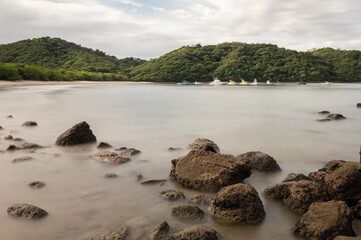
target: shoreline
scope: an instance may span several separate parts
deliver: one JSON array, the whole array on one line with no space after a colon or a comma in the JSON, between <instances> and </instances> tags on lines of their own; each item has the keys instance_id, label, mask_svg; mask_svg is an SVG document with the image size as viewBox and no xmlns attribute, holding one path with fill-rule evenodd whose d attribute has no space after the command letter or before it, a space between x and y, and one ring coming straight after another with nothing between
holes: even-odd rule
<instances>
[{"instance_id":1,"label":"shoreline","mask_svg":"<svg viewBox=\"0 0 361 240\"><path fill-rule=\"evenodd\" d=\"M67 85L88 84L151 84L154 82L144 82L124 81L47 81L27 80L20 80L12 81L4 80L0 80L0 87L22 86L41 85Z\"/></svg>"}]
</instances>

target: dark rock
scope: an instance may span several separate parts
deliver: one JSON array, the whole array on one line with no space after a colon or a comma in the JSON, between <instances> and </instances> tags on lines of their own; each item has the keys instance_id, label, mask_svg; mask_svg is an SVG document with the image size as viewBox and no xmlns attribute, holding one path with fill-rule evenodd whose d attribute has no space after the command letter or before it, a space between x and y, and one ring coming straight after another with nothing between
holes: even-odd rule
<instances>
[{"instance_id":1,"label":"dark rock","mask_svg":"<svg viewBox=\"0 0 361 240\"><path fill-rule=\"evenodd\" d=\"M198 138L192 143L187 147L193 150L200 151L198 150L205 151L210 151L216 153L220 153L220 150L217 144L216 145L213 141L203 138Z\"/></svg>"},{"instance_id":2,"label":"dark rock","mask_svg":"<svg viewBox=\"0 0 361 240\"><path fill-rule=\"evenodd\" d=\"M252 186L248 184L243 184L241 183L222 188L217 194L214 199L209 206L208 210L212 216L219 220L223 222L230 223L248 223L253 224L260 223L263 219L265 217L265 213L262 202L259 197L257 192Z\"/></svg>"},{"instance_id":3,"label":"dark rock","mask_svg":"<svg viewBox=\"0 0 361 240\"><path fill-rule=\"evenodd\" d=\"M359 200L353 210L354 216L355 218L361 220L361 200Z\"/></svg>"},{"instance_id":4,"label":"dark rock","mask_svg":"<svg viewBox=\"0 0 361 240\"><path fill-rule=\"evenodd\" d=\"M35 181L30 183L29 182L28 186L34 189L38 189L44 187L45 185L45 183L40 181Z\"/></svg>"},{"instance_id":5,"label":"dark rock","mask_svg":"<svg viewBox=\"0 0 361 240\"><path fill-rule=\"evenodd\" d=\"M246 164L247 165L252 169L258 170L261 171L276 171L280 170L280 166L278 164L275 159L267 154L257 151L255 152L248 152L237 156L236 159L242 163Z\"/></svg>"},{"instance_id":6,"label":"dark rock","mask_svg":"<svg viewBox=\"0 0 361 240\"><path fill-rule=\"evenodd\" d=\"M325 119L317 119L317 121L322 122L328 122L332 120L327 118Z\"/></svg>"},{"instance_id":7,"label":"dark rock","mask_svg":"<svg viewBox=\"0 0 361 240\"><path fill-rule=\"evenodd\" d=\"M138 180L142 179L144 177L140 174L137 174L136 177Z\"/></svg>"},{"instance_id":8,"label":"dark rock","mask_svg":"<svg viewBox=\"0 0 361 240\"><path fill-rule=\"evenodd\" d=\"M25 156L23 157L16 158L11 162L15 163L22 162L26 161L33 160L33 158L28 156Z\"/></svg>"},{"instance_id":9,"label":"dark rock","mask_svg":"<svg viewBox=\"0 0 361 240\"><path fill-rule=\"evenodd\" d=\"M202 195L197 196L192 198L191 199L190 201L196 204L202 204L209 205L214 198L210 196Z\"/></svg>"},{"instance_id":10,"label":"dark rock","mask_svg":"<svg viewBox=\"0 0 361 240\"><path fill-rule=\"evenodd\" d=\"M5 137L4 140L13 140L13 136L11 135L9 135Z\"/></svg>"},{"instance_id":11,"label":"dark rock","mask_svg":"<svg viewBox=\"0 0 361 240\"><path fill-rule=\"evenodd\" d=\"M13 118L13 116L12 115L8 115L8 116L5 117L7 118Z\"/></svg>"},{"instance_id":12,"label":"dark rock","mask_svg":"<svg viewBox=\"0 0 361 240\"><path fill-rule=\"evenodd\" d=\"M361 103L357 103L357 108L361 108Z\"/></svg>"},{"instance_id":13,"label":"dark rock","mask_svg":"<svg viewBox=\"0 0 361 240\"><path fill-rule=\"evenodd\" d=\"M167 189L169 190L164 190L159 193L162 198L169 201L183 200L185 199L185 195L181 192L171 189Z\"/></svg>"},{"instance_id":14,"label":"dark rock","mask_svg":"<svg viewBox=\"0 0 361 240\"><path fill-rule=\"evenodd\" d=\"M168 235L169 233L170 227L166 221L164 221L162 222L153 228L150 234L150 240L167 240Z\"/></svg>"},{"instance_id":15,"label":"dark rock","mask_svg":"<svg viewBox=\"0 0 361 240\"><path fill-rule=\"evenodd\" d=\"M88 124L84 121L82 122L77 124L63 133L58 137L56 141L56 145L65 146L69 146L81 144L90 143L96 142L96 138L93 133Z\"/></svg>"},{"instance_id":16,"label":"dark rock","mask_svg":"<svg viewBox=\"0 0 361 240\"><path fill-rule=\"evenodd\" d=\"M104 142L100 142L97 146L97 148L103 148L101 149L106 148L111 148L112 146L108 143Z\"/></svg>"},{"instance_id":17,"label":"dark rock","mask_svg":"<svg viewBox=\"0 0 361 240\"><path fill-rule=\"evenodd\" d=\"M37 126L38 125L37 122L33 121L27 121L23 123L22 126L28 126L26 127Z\"/></svg>"},{"instance_id":18,"label":"dark rock","mask_svg":"<svg viewBox=\"0 0 361 240\"><path fill-rule=\"evenodd\" d=\"M196 189L203 191L214 192L219 191L222 187L241 182L246 178L250 176L251 172L249 167L237 161L235 157L231 155L224 155L212 152L213 151L190 151L187 155L176 160L172 160L172 169L170 175L171 177L185 187Z\"/></svg>"},{"instance_id":19,"label":"dark rock","mask_svg":"<svg viewBox=\"0 0 361 240\"><path fill-rule=\"evenodd\" d=\"M289 173L283 181L284 182L300 181L301 180L309 180L309 178L303 174L290 173L290 175Z\"/></svg>"},{"instance_id":20,"label":"dark rock","mask_svg":"<svg viewBox=\"0 0 361 240\"><path fill-rule=\"evenodd\" d=\"M33 219L33 220L42 218L46 216L47 214L48 213L44 210L40 208L29 204L23 203L19 203L11 206L7 209L7 213L11 216L15 218L22 219Z\"/></svg>"},{"instance_id":21,"label":"dark rock","mask_svg":"<svg viewBox=\"0 0 361 240\"><path fill-rule=\"evenodd\" d=\"M1 126L0 125L0 130L1 130L5 129Z\"/></svg>"},{"instance_id":22,"label":"dark rock","mask_svg":"<svg viewBox=\"0 0 361 240\"><path fill-rule=\"evenodd\" d=\"M141 182L141 184L146 185L161 184L165 183L165 182L169 180L166 179L151 179L153 180L148 180Z\"/></svg>"},{"instance_id":23,"label":"dark rock","mask_svg":"<svg viewBox=\"0 0 361 240\"><path fill-rule=\"evenodd\" d=\"M183 231L173 234L169 236L168 240L217 240L219 239L219 235L216 231L211 228L199 225L195 225L185 229Z\"/></svg>"},{"instance_id":24,"label":"dark rock","mask_svg":"<svg viewBox=\"0 0 361 240\"><path fill-rule=\"evenodd\" d=\"M175 151L180 150L183 148L178 148L170 147L169 146L168 151Z\"/></svg>"},{"instance_id":25,"label":"dark rock","mask_svg":"<svg viewBox=\"0 0 361 240\"><path fill-rule=\"evenodd\" d=\"M30 143L24 142L26 143L22 143L20 146L21 149L32 149L34 150L40 148L45 148L42 146L34 143Z\"/></svg>"},{"instance_id":26,"label":"dark rock","mask_svg":"<svg viewBox=\"0 0 361 240\"><path fill-rule=\"evenodd\" d=\"M117 174L113 173L108 173L104 175L104 178L110 179L111 178L116 178L119 176Z\"/></svg>"},{"instance_id":27,"label":"dark rock","mask_svg":"<svg viewBox=\"0 0 361 240\"><path fill-rule=\"evenodd\" d=\"M126 158L118 155L117 153L108 151L103 151L96 154L92 155L92 158L95 160L107 163L114 164L121 164L130 161L130 158Z\"/></svg>"},{"instance_id":28,"label":"dark rock","mask_svg":"<svg viewBox=\"0 0 361 240\"><path fill-rule=\"evenodd\" d=\"M310 206L308 210L302 217L295 225L292 229L292 231L294 234L302 236L309 239L314 239L331 240L335 237L340 235L345 236L353 236L352 223L352 216L350 208L342 201L330 201L328 202L320 202L314 203Z\"/></svg>"},{"instance_id":29,"label":"dark rock","mask_svg":"<svg viewBox=\"0 0 361 240\"><path fill-rule=\"evenodd\" d=\"M19 150L18 149L20 148L12 144L8 146L7 151Z\"/></svg>"},{"instance_id":30,"label":"dark rock","mask_svg":"<svg viewBox=\"0 0 361 240\"><path fill-rule=\"evenodd\" d=\"M117 149L114 150L118 151L122 151L127 149L127 147L121 147Z\"/></svg>"},{"instance_id":31,"label":"dark rock","mask_svg":"<svg viewBox=\"0 0 361 240\"><path fill-rule=\"evenodd\" d=\"M24 141L24 139L20 138L14 138L13 141L18 142Z\"/></svg>"},{"instance_id":32,"label":"dark rock","mask_svg":"<svg viewBox=\"0 0 361 240\"><path fill-rule=\"evenodd\" d=\"M141 151L134 148L128 148L122 152L121 155L128 156L133 156L141 153Z\"/></svg>"},{"instance_id":33,"label":"dark rock","mask_svg":"<svg viewBox=\"0 0 361 240\"><path fill-rule=\"evenodd\" d=\"M335 240L361 240L361 236L356 237L342 236L338 236L332 239Z\"/></svg>"},{"instance_id":34,"label":"dark rock","mask_svg":"<svg viewBox=\"0 0 361 240\"><path fill-rule=\"evenodd\" d=\"M92 240L123 240L125 239L127 235L128 229L126 225L120 225L116 227L109 231L106 231L99 234L89 239Z\"/></svg>"},{"instance_id":35,"label":"dark rock","mask_svg":"<svg viewBox=\"0 0 361 240\"><path fill-rule=\"evenodd\" d=\"M188 220L200 220L204 217L204 213L199 207L191 205L185 205L181 206L173 207L171 210L172 214L177 217L181 219Z\"/></svg>"},{"instance_id":36,"label":"dark rock","mask_svg":"<svg viewBox=\"0 0 361 240\"><path fill-rule=\"evenodd\" d=\"M341 114L330 114L326 116L328 117L326 118L329 118L333 120L347 119L345 118L347 117L345 117Z\"/></svg>"},{"instance_id":37,"label":"dark rock","mask_svg":"<svg viewBox=\"0 0 361 240\"><path fill-rule=\"evenodd\" d=\"M324 110L317 113L321 114L330 114L330 112L328 111L327 111Z\"/></svg>"}]
</instances>

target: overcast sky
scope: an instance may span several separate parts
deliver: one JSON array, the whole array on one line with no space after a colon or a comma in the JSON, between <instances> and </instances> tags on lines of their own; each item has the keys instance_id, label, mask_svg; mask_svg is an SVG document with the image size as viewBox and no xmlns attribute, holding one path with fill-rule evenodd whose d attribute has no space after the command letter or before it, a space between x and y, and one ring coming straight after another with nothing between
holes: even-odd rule
<instances>
[{"instance_id":1,"label":"overcast sky","mask_svg":"<svg viewBox=\"0 0 361 240\"><path fill-rule=\"evenodd\" d=\"M154 58L184 45L201 43L202 45L233 41L252 43L273 43L286 48L298 50L308 50L313 48L328 47L347 49L361 49L361 0L0 0L0 44L31 38L47 36L58 37L77 43L83 46L101 50L111 55L122 57L131 56L145 58Z\"/></svg>"}]
</instances>

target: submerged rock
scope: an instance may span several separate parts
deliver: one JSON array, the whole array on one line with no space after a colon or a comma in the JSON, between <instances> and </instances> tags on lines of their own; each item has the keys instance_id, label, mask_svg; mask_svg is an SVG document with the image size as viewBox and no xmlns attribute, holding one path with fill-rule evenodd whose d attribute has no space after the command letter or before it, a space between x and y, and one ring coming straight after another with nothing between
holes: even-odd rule
<instances>
[{"instance_id":1,"label":"submerged rock","mask_svg":"<svg viewBox=\"0 0 361 240\"><path fill-rule=\"evenodd\" d=\"M77 124L63 133L58 137L56 141L56 145L65 146L70 146L88 143L91 143L96 142L96 138L93 133L88 124L84 121L82 122Z\"/></svg>"},{"instance_id":2,"label":"submerged rock","mask_svg":"<svg viewBox=\"0 0 361 240\"><path fill-rule=\"evenodd\" d=\"M46 216L47 214L48 213L44 210L40 208L29 204L23 203L19 203L11 206L7 209L7 213L11 216L15 218L22 219L31 219L33 220L42 218Z\"/></svg>"},{"instance_id":3,"label":"submerged rock","mask_svg":"<svg viewBox=\"0 0 361 240\"><path fill-rule=\"evenodd\" d=\"M159 193L162 198L169 201L183 200L185 199L185 195L181 192L171 189L167 189L169 190L164 190Z\"/></svg>"},{"instance_id":4,"label":"submerged rock","mask_svg":"<svg viewBox=\"0 0 361 240\"><path fill-rule=\"evenodd\" d=\"M169 236L168 240L218 240L219 235L214 229L200 225L196 225L187 228L180 232L173 234Z\"/></svg>"},{"instance_id":5,"label":"submerged rock","mask_svg":"<svg viewBox=\"0 0 361 240\"><path fill-rule=\"evenodd\" d=\"M258 170L261 171L277 171L281 169L275 159L267 154L258 151L254 152L248 152L237 156L236 159L242 163L246 164L247 165L252 169Z\"/></svg>"},{"instance_id":6,"label":"submerged rock","mask_svg":"<svg viewBox=\"0 0 361 240\"><path fill-rule=\"evenodd\" d=\"M140 154L141 152L140 150L133 148L127 148L120 154L124 156L130 156L128 157Z\"/></svg>"},{"instance_id":7,"label":"submerged rock","mask_svg":"<svg viewBox=\"0 0 361 240\"><path fill-rule=\"evenodd\" d=\"M44 187L45 185L45 183L40 181L35 181L30 183L29 182L28 186L34 189L38 189Z\"/></svg>"},{"instance_id":8,"label":"submerged rock","mask_svg":"<svg viewBox=\"0 0 361 240\"><path fill-rule=\"evenodd\" d=\"M33 121L27 121L23 123L22 126L28 126L26 127L37 126L38 125L37 122Z\"/></svg>"},{"instance_id":9,"label":"submerged rock","mask_svg":"<svg viewBox=\"0 0 361 240\"><path fill-rule=\"evenodd\" d=\"M120 225L116 227L109 231L106 231L98 234L90 239L91 240L123 240L126 238L128 230L128 227L125 225Z\"/></svg>"},{"instance_id":10,"label":"submerged rock","mask_svg":"<svg viewBox=\"0 0 361 240\"><path fill-rule=\"evenodd\" d=\"M251 172L249 167L237 161L235 157L231 155L224 155L212 152L213 151L190 151L187 155L176 160L172 160L172 169L170 175L171 177L185 187L191 188L203 191L215 192L226 186L241 182L246 178L250 176Z\"/></svg>"},{"instance_id":11,"label":"submerged rock","mask_svg":"<svg viewBox=\"0 0 361 240\"><path fill-rule=\"evenodd\" d=\"M170 227L166 221L164 221L154 227L151 232L149 237L150 239L151 240L167 240L168 235L169 233Z\"/></svg>"},{"instance_id":12,"label":"submerged rock","mask_svg":"<svg viewBox=\"0 0 361 240\"><path fill-rule=\"evenodd\" d=\"M191 199L190 201L196 204L202 204L209 205L214 198L210 196L202 195L197 196L192 198Z\"/></svg>"},{"instance_id":13,"label":"submerged rock","mask_svg":"<svg viewBox=\"0 0 361 240\"><path fill-rule=\"evenodd\" d=\"M175 151L183 149L181 148L173 147L169 147L168 150L169 151Z\"/></svg>"},{"instance_id":14,"label":"submerged rock","mask_svg":"<svg viewBox=\"0 0 361 240\"><path fill-rule=\"evenodd\" d=\"M219 220L223 222L232 223L248 223L253 224L260 223L263 219L265 217L265 213L262 202L259 197L257 192L252 186L248 184L243 184L241 183L222 188L217 194L214 199L209 206L208 210L212 216Z\"/></svg>"},{"instance_id":15,"label":"submerged rock","mask_svg":"<svg viewBox=\"0 0 361 240\"><path fill-rule=\"evenodd\" d=\"M108 173L104 175L104 178L110 179L112 178L116 178L119 176L117 174L113 173Z\"/></svg>"},{"instance_id":16,"label":"submerged rock","mask_svg":"<svg viewBox=\"0 0 361 240\"><path fill-rule=\"evenodd\" d=\"M13 116L12 115L8 115L8 116L5 117L7 118L13 118Z\"/></svg>"},{"instance_id":17,"label":"submerged rock","mask_svg":"<svg viewBox=\"0 0 361 240\"><path fill-rule=\"evenodd\" d=\"M332 120L328 118L324 119L318 119L315 121L324 122L328 122Z\"/></svg>"},{"instance_id":18,"label":"submerged rock","mask_svg":"<svg viewBox=\"0 0 361 240\"><path fill-rule=\"evenodd\" d=\"M11 162L16 163L27 161L33 160L33 158L29 156L25 156L23 157L16 158Z\"/></svg>"},{"instance_id":19,"label":"submerged rock","mask_svg":"<svg viewBox=\"0 0 361 240\"><path fill-rule=\"evenodd\" d=\"M199 207L191 205L182 205L184 206L180 206L174 207L171 209L172 215L185 220L200 220L204 217L204 213Z\"/></svg>"},{"instance_id":20,"label":"submerged rock","mask_svg":"<svg viewBox=\"0 0 361 240\"><path fill-rule=\"evenodd\" d=\"M283 181L284 182L300 181L301 180L309 180L309 178L303 174L302 174L291 173L287 175Z\"/></svg>"},{"instance_id":21,"label":"submerged rock","mask_svg":"<svg viewBox=\"0 0 361 240\"><path fill-rule=\"evenodd\" d=\"M320 114L330 114L330 112L325 110L318 112Z\"/></svg>"},{"instance_id":22,"label":"submerged rock","mask_svg":"<svg viewBox=\"0 0 361 240\"><path fill-rule=\"evenodd\" d=\"M0 130L1 130L5 129L1 126L0 125Z\"/></svg>"},{"instance_id":23,"label":"submerged rock","mask_svg":"<svg viewBox=\"0 0 361 240\"><path fill-rule=\"evenodd\" d=\"M101 148L102 149L106 148L110 148L113 146L108 143L104 142L100 142L97 146L97 148Z\"/></svg>"},{"instance_id":24,"label":"submerged rock","mask_svg":"<svg viewBox=\"0 0 361 240\"><path fill-rule=\"evenodd\" d=\"M143 175L139 174L138 175L137 173L136 178L139 180L143 178Z\"/></svg>"},{"instance_id":25,"label":"submerged rock","mask_svg":"<svg viewBox=\"0 0 361 240\"><path fill-rule=\"evenodd\" d=\"M350 208L342 201L330 201L328 202L320 202L314 203L310 206L308 210L295 225L292 229L293 233L309 239L314 239L331 240L335 237L340 235L345 236L353 236L352 223L352 216Z\"/></svg>"},{"instance_id":26,"label":"submerged rock","mask_svg":"<svg viewBox=\"0 0 361 240\"><path fill-rule=\"evenodd\" d=\"M23 142L25 143L23 143L19 145L14 145L12 144L8 146L7 151L20 150L34 150L40 148L44 148L43 146L33 143Z\"/></svg>"},{"instance_id":27,"label":"submerged rock","mask_svg":"<svg viewBox=\"0 0 361 240\"><path fill-rule=\"evenodd\" d=\"M217 144L216 145L213 141L203 138L198 138L192 143L187 147L191 149L191 150L204 151L210 151L216 153L220 153L220 150Z\"/></svg>"},{"instance_id":28,"label":"submerged rock","mask_svg":"<svg viewBox=\"0 0 361 240\"><path fill-rule=\"evenodd\" d=\"M20 138L14 138L13 141L18 142L24 141L24 139Z\"/></svg>"},{"instance_id":29,"label":"submerged rock","mask_svg":"<svg viewBox=\"0 0 361 240\"><path fill-rule=\"evenodd\" d=\"M13 140L13 136L11 135L9 135L5 137L4 140Z\"/></svg>"},{"instance_id":30,"label":"submerged rock","mask_svg":"<svg viewBox=\"0 0 361 240\"><path fill-rule=\"evenodd\" d=\"M346 119L346 117L345 117L341 114L331 114L327 115L327 118L329 118L333 120L337 120Z\"/></svg>"},{"instance_id":31,"label":"submerged rock","mask_svg":"<svg viewBox=\"0 0 361 240\"><path fill-rule=\"evenodd\" d=\"M121 164L127 162L131 160L130 158L126 158L118 155L117 153L108 151L97 152L99 153L92 155L92 157L93 159L98 161L107 163L112 164Z\"/></svg>"},{"instance_id":32,"label":"submerged rock","mask_svg":"<svg viewBox=\"0 0 361 240\"><path fill-rule=\"evenodd\" d=\"M141 184L146 185L161 184L163 184L169 180L165 179L150 179L152 180L148 180L141 182Z\"/></svg>"}]
</instances>

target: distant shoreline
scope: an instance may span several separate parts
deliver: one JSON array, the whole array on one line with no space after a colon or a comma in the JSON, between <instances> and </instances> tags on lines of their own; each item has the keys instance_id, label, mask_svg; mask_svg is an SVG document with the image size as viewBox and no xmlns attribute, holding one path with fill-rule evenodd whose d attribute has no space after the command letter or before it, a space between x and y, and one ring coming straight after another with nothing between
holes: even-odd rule
<instances>
[{"instance_id":1,"label":"distant shoreline","mask_svg":"<svg viewBox=\"0 0 361 240\"><path fill-rule=\"evenodd\" d=\"M14 81L0 80L0 87L15 86L37 85L66 85L87 84L150 84L154 82L144 82L124 81L46 81L26 80L20 80Z\"/></svg>"}]
</instances>

